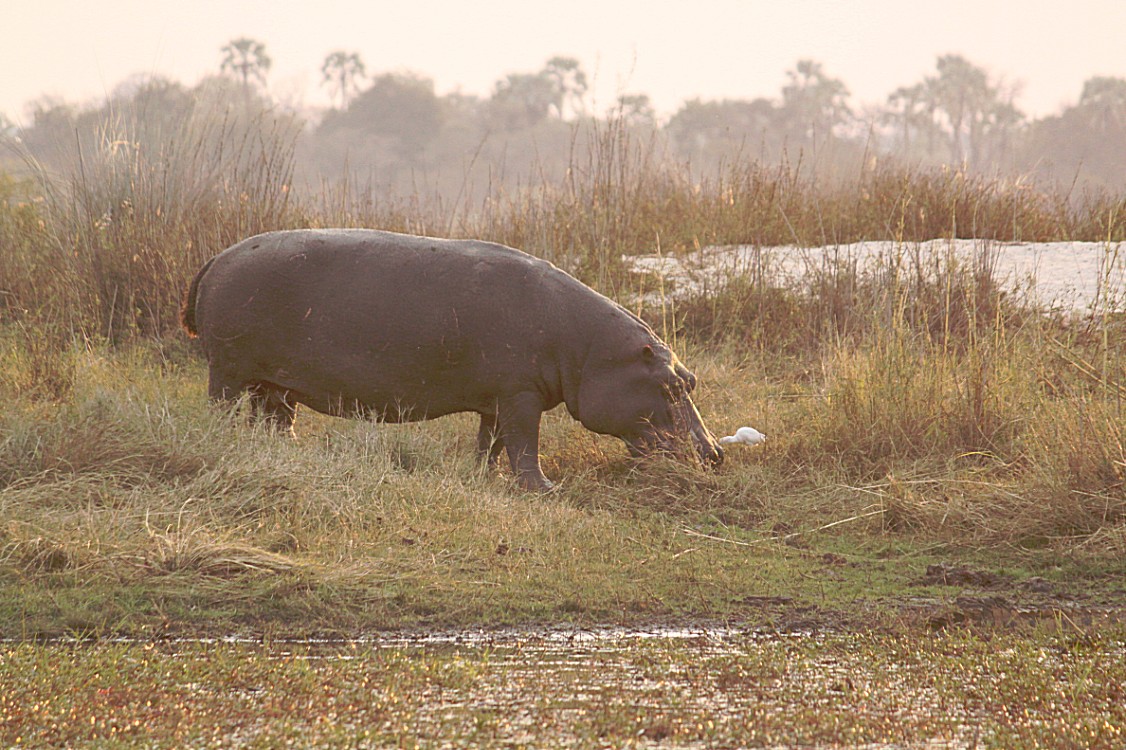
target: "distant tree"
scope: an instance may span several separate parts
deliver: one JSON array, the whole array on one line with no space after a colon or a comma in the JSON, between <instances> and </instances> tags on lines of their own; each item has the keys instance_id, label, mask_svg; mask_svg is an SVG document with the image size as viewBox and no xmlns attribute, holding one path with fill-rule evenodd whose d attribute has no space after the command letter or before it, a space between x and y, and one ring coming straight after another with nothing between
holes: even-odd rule
<instances>
[{"instance_id":1,"label":"distant tree","mask_svg":"<svg viewBox=\"0 0 1126 750\"><path fill-rule=\"evenodd\" d=\"M934 115L929 103L926 86L921 83L911 86L898 88L887 97L887 109L880 119L895 128L898 133L898 150L905 155L912 153L912 134L925 134L928 142L928 151L933 151L934 125Z\"/></svg>"},{"instance_id":2,"label":"distant tree","mask_svg":"<svg viewBox=\"0 0 1126 750\"><path fill-rule=\"evenodd\" d=\"M114 87L110 100L119 108L126 108L131 111L146 110L162 110L174 118L182 116L184 108L190 104L192 96L181 83L164 77L145 74L129 77Z\"/></svg>"},{"instance_id":3,"label":"distant tree","mask_svg":"<svg viewBox=\"0 0 1126 750\"><path fill-rule=\"evenodd\" d=\"M44 95L26 104L26 113L30 117L33 127L56 122L63 122L72 123L78 115L78 108L74 105L66 102L62 98L50 95Z\"/></svg>"},{"instance_id":4,"label":"distant tree","mask_svg":"<svg viewBox=\"0 0 1126 750\"><path fill-rule=\"evenodd\" d=\"M828 76L820 63L807 59L797 61L795 68L787 72L788 82L783 88L780 113L790 135L810 140L832 136L835 128L847 121L852 114L848 104L849 91L842 81Z\"/></svg>"},{"instance_id":5,"label":"distant tree","mask_svg":"<svg viewBox=\"0 0 1126 750\"><path fill-rule=\"evenodd\" d=\"M991 146L1008 142L1014 128L1024 117L1012 103L1016 92L992 81L986 71L958 55L945 55L938 58L936 65L937 75L926 78L925 84L930 106L943 117L949 146L949 157L952 162L976 168L985 165Z\"/></svg>"},{"instance_id":6,"label":"distant tree","mask_svg":"<svg viewBox=\"0 0 1126 750\"><path fill-rule=\"evenodd\" d=\"M132 77L118 84L113 91L110 103L118 127L126 127L132 140L147 144L158 144L171 133L177 132L191 115L199 100L180 83L166 78L147 75Z\"/></svg>"},{"instance_id":7,"label":"distant tree","mask_svg":"<svg viewBox=\"0 0 1126 750\"><path fill-rule=\"evenodd\" d=\"M1017 166L1024 170L1037 172L1041 178L1053 179L1071 185L1078 182L1086 186L1095 186L1117 192L1126 189L1126 150L1122 146L1126 141L1126 78L1093 77L1084 83L1078 103L1055 115L1043 118L1030 124L1020 139Z\"/></svg>"},{"instance_id":8,"label":"distant tree","mask_svg":"<svg viewBox=\"0 0 1126 750\"><path fill-rule=\"evenodd\" d=\"M770 101L760 98L752 101L740 100L705 101L699 99L687 100L670 119L664 129L676 151L696 166L711 167L740 153L766 151L765 156L777 156L781 148L781 139L777 127L778 111Z\"/></svg>"},{"instance_id":9,"label":"distant tree","mask_svg":"<svg viewBox=\"0 0 1126 750\"><path fill-rule=\"evenodd\" d=\"M1025 115L1014 105L1015 91L1002 92L999 97L990 103L981 127L971 143L973 164L978 167L995 166L1009 166L1015 135L1025 120Z\"/></svg>"},{"instance_id":10,"label":"distant tree","mask_svg":"<svg viewBox=\"0 0 1126 750\"><path fill-rule=\"evenodd\" d=\"M653 125L656 121L656 114L648 94L622 94L618 98L614 113L626 123L634 125Z\"/></svg>"},{"instance_id":11,"label":"distant tree","mask_svg":"<svg viewBox=\"0 0 1126 750\"><path fill-rule=\"evenodd\" d=\"M12 140L18 138L19 129L12 120L7 117L4 113L0 113L0 143L8 140Z\"/></svg>"},{"instance_id":12,"label":"distant tree","mask_svg":"<svg viewBox=\"0 0 1126 750\"><path fill-rule=\"evenodd\" d=\"M322 76L322 84L329 86L332 90L334 96L339 98L339 108L344 109L353 95L358 91L359 84L366 76L365 67L357 52L349 53L341 51L335 51L326 57L321 68Z\"/></svg>"},{"instance_id":13,"label":"distant tree","mask_svg":"<svg viewBox=\"0 0 1126 750\"><path fill-rule=\"evenodd\" d=\"M966 162L966 145L977 133L993 93L989 85L987 73L982 69L973 65L960 55L946 55L937 58L937 75L926 80L928 94L935 110L944 114L948 125L947 131L950 143L950 157L954 163Z\"/></svg>"},{"instance_id":14,"label":"distant tree","mask_svg":"<svg viewBox=\"0 0 1126 750\"><path fill-rule=\"evenodd\" d=\"M44 96L29 103L25 109L28 123L18 130L18 138L27 153L33 156L36 162L52 169L75 165L82 154L92 154L105 144L109 121L109 107L79 107L56 97Z\"/></svg>"},{"instance_id":15,"label":"distant tree","mask_svg":"<svg viewBox=\"0 0 1126 750\"><path fill-rule=\"evenodd\" d=\"M243 87L242 83L230 75L216 74L204 76L190 91L201 110L216 112L227 112L236 106L240 106L250 115L255 109L264 109L268 105L261 93L254 89L248 90Z\"/></svg>"},{"instance_id":16,"label":"distant tree","mask_svg":"<svg viewBox=\"0 0 1126 750\"><path fill-rule=\"evenodd\" d=\"M459 91L454 91L443 96L442 100L449 117L462 119L466 121L479 119L483 106L483 102L479 97Z\"/></svg>"},{"instance_id":17,"label":"distant tree","mask_svg":"<svg viewBox=\"0 0 1126 750\"><path fill-rule=\"evenodd\" d=\"M1017 133L1024 121L1024 114L1013 104L1019 88L992 80L987 72L957 54L937 57L935 74L927 76L919 83L897 89L889 96L881 120L895 128L900 152L906 155L921 153L932 159L976 169L999 165L1010 158ZM912 136L925 140L912 143Z\"/></svg>"},{"instance_id":18,"label":"distant tree","mask_svg":"<svg viewBox=\"0 0 1126 750\"><path fill-rule=\"evenodd\" d=\"M147 78L133 89L129 98L135 107L162 107L172 104L178 107L191 100L190 94L181 83L164 77L157 76Z\"/></svg>"},{"instance_id":19,"label":"distant tree","mask_svg":"<svg viewBox=\"0 0 1126 750\"><path fill-rule=\"evenodd\" d=\"M586 75L576 58L557 56L550 59L538 73L511 73L496 83L489 104L488 120L494 126L508 131L537 126L553 115L561 121L569 114L580 115L585 112L585 97L588 87Z\"/></svg>"},{"instance_id":20,"label":"distant tree","mask_svg":"<svg viewBox=\"0 0 1126 750\"><path fill-rule=\"evenodd\" d=\"M327 116L319 129L321 137L350 139L355 141L358 150L364 150L377 161L390 158L413 164L441 130L445 118L442 103L435 94L433 80L409 74L385 74L375 78L369 88L359 93L351 102L346 110L334 112Z\"/></svg>"},{"instance_id":21,"label":"distant tree","mask_svg":"<svg viewBox=\"0 0 1126 750\"><path fill-rule=\"evenodd\" d=\"M243 37L231 41L220 49L223 54L220 68L221 72L234 74L241 83L245 96L249 99L252 81L265 85L267 74L272 64L263 43L253 39Z\"/></svg>"},{"instance_id":22,"label":"distant tree","mask_svg":"<svg viewBox=\"0 0 1126 750\"><path fill-rule=\"evenodd\" d=\"M552 80L541 74L510 74L496 83L489 105L489 119L495 125L505 130L514 130L535 126L547 119L551 113L553 107L562 106L557 87Z\"/></svg>"},{"instance_id":23,"label":"distant tree","mask_svg":"<svg viewBox=\"0 0 1126 750\"><path fill-rule=\"evenodd\" d=\"M565 107L575 114L582 114L585 110L584 102L588 87L586 75L577 59L569 57L557 56L548 60L540 74L552 82L555 94L553 106L559 118L563 120Z\"/></svg>"},{"instance_id":24,"label":"distant tree","mask_svg":"<svg viewBox=\"0 0 1126 750\"><path fill-rule=\"evenodd\" d=\"M25 108L30 124L22 128L20 134L21 139L30 152L45 163L52 163L67 158L73 150L81 112L74 106L52 96L44 96L29 103Z\"/></svg>"},{"instance_id":25,"label":"distant tree","mask_svg":"<svg viewBox=\"0 0 1126 750\"><path fill-rule=\"evenodd\" d=\"M1095 128L1101 130L1121 129L1126 123L1126 79L1100 76L1088 79L1084 84L1077 107L1083 114L1085 119Z\"/></svg>"}]
</instances>

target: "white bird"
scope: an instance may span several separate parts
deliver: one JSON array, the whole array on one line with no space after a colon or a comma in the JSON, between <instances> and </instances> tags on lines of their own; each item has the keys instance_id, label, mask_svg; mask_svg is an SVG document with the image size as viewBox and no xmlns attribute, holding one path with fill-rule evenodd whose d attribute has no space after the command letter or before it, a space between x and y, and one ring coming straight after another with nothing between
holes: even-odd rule
<instances>
[{"instance_id":1,"label":"white bird","mask_svg":"<svg viewBox=\"0 0 1126 750\"><path fill-rule=\"evenodd\" d=\"M722 444L743 444L751 446L765 442L767 436L752 427L746 426L737 429L734 435L721 437L718 442Z\"/></svg>"}]
</instances>

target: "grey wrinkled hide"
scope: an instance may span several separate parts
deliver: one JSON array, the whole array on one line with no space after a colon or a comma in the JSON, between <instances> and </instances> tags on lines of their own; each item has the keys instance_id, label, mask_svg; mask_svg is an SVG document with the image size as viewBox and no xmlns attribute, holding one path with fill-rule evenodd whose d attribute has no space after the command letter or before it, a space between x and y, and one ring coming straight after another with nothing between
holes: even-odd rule
<instances>
[{"instance_id":1,"label":"grey wrinkled hide","mask_svg":"<svg viewBox=\"0 0 1126 750\"><path fill-rule=\"evenodd\" d=\"M717 465L724 455L689 398L697 381L643 321L551 264L514 249L482 241L437 239L370 230L333 229L271 232L246 239L210 260L192 281L181 316L186 330L200 339L209 364L209 396L227 402L247 391L255 414L289 429L298 403L327 414L410 422L468 410L481 415L478 452L493 465L503 447L522 487L549 489L538 460L540 415L560 403L589 430L622 438L634 455L675 447L678 438L690 438L703 461Z\"/></svg>"}]
</instances>

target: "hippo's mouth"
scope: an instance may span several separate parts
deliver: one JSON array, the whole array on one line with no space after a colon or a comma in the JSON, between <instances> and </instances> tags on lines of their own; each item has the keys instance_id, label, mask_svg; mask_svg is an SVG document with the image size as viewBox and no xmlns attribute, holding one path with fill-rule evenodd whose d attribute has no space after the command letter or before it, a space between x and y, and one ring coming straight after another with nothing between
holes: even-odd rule
<instances>
[{"instance_id":1,"label":"hippo's mouth","mask_svg":"<svg viewBox=\"0 0 1126 750\"><path fill-rule=\"evenodd\" d=\"M676 430L654 430L634 440L625 440L632 457L642 457L658 453L664 453L682 457L695 453L703 465L710 468L717 467L723 463L724 453L722 448L704 425L691 401L686 400L674 407Z\"/></svg>"},{"instance_id":2,"label":"hippo's mouth","mask_svg":"<svg viewBox=\"0 0 1126 750\"><path fill-rule=\"evenodd\" d=\"M686 396L673 405L674 418L679 432L688 434L702 463L708 467L717 467L722 464L724 457L724 452L717 441L704 424L700 415L691 399Z\"/></svg>"},{"instance_id":3,"label":"hippo's mouth","mask_svg":"<svg viewBox=\"0 0 1126 750\"><path fill-rule=\"evenodd\" d=\"M725 456L724 451L713 439L710 443L702 443L697 445L697 453L701 461L708 467L713 468L722 465Z\"/></svg>"},{"instance_id":4,"label":"hippo's mouth","mask_svg":"<svg viewBox=\"0 0 1126 750\"><path fill-rule=\"evenodd\" d=\"M692 434L692 441L699 459L707 468L714 468L719 466L723 463L724 457L724 451L710 434L697 435L694 431Z\"/></svg>"},{"instance_id":5,"label":"hippo's mouth","mask_svg":"<svg viewBox=\"0 0 1126 750\"><path fill-rule=\"evenodd\" d=\"M625 442L631 455L637 459L657 454L666 454L682 458L693 454L707 467L712 468L720 466L724 459L724 451L714 440L700 439L693 433L691 443L684 438L674 434L666 433L659 436L653 436Z\"/></svg>"}]
</instances>

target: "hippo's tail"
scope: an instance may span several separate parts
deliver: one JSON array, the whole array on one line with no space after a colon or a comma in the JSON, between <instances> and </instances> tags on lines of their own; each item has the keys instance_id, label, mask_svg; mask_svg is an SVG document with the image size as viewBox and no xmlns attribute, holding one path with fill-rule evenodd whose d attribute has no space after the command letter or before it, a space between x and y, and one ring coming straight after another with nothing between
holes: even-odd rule
<instances>
[{"instance_id":1,"label":"hippo's tail","mask_svg":"<svg viewBox=\"0 0 1126 750\"><path fill-rule=\"evenodd\" d=\"M195 315L198 290L201 279L217 256L214 256L206 262L195 276L186 290L180 312L180 322L190 338L195 338L198 334Z\"/></svg>"}]
</instances>

